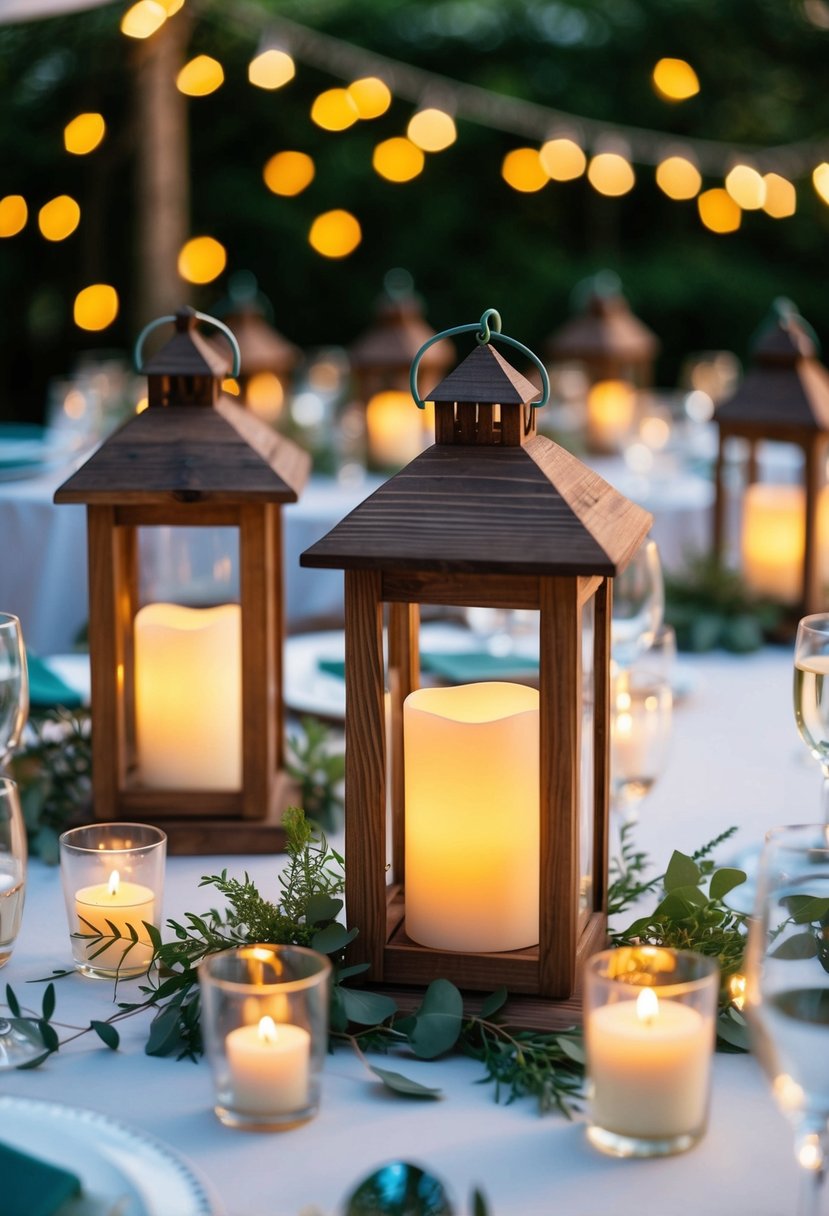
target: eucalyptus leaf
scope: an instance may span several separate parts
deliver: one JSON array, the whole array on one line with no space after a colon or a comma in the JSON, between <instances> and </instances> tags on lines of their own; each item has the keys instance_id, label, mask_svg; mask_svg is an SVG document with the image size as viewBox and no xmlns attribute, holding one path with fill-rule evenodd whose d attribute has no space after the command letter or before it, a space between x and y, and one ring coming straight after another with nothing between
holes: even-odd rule
<instances>
[{"instance_id":1,"label":"eucalyptus leaf","mask_svg":"<svg viewBox=\"0 0 829 1216\"><path fill-rule=\"evenodd\" d=\"M320 930L314 934L311 943L312 948L324 954L331 954L336 953L345 948L358 934L358 930L354 928L349 930L338 921Z\"/></svg>"},{"instance_id":2,"label":"eucalyptus leaf","mask_svg":"<svg viewBox=\"0 0 829 1216\"><path fill-rule=\"evenodd\" d=\"M332 987L329 1009L329 1020L332 1033L337 1034L343 1034L347 1030L348 1022L343 996L345 989L338 985Z\"/></svg>"},{"instance_id":3,"label":"eucalyptus leaf","mask_svg":"<svg viewBox=\"0 0 829 1216\"><path fill-rule=\"evenodd\" d=\"M714 900L721 900L732 890L746 881L746 875L744 871L735 868L723 867L715 871L711 878L709 889L709 897Z\"/></svg>"},{"instance_id":4,"label":"eucalyptus leaf","mask_svg":"<svg viewBox=\"0 0 829 1216\"><path fill-rule=\"evenodd\" d=\"M818 952L818 942L814 932L806 930L795 934L785 939L770 953L770 957L786 960L803 960L815 957Z\"/></svg>"},{"instance_id":5,"label":"eucalyptus leaf","mask_svg":"<svg viewBox=\"0 0 829 1216\"><path fill-rule=\"evenodd\" d=\"M706 902L705 898L696 886L675 887L659 904L653 916L652 920L664 918L671 920L680 920L693 915L696 910Z\"/></svg>"},{"instance_id":6,"label":"eucalyptus leaf","mask_svg":"<svg viewBox=\"0 0 829 1216\"><path fill-rule=\"evenodd\" d=\"M106 1022L96 1021L94 1020L90 1022L90 1027L98 1036L106 1046L112 1050L117 1050L120 1043L120 1038L118 1030L112 1025Z\"/></svg>"},{"instance_id":7,"label":"eucalyptus leaf","mask_svg":"<svg viewBox=\"0 0 829 1216\"><path fill-rule=\"evenodd\" d=\"M490 1210L486 1199L484 1195L477 1187L473 1192L472 1199L472 1216L490 1216Z\"/></svg>"},{"instance_id":8,"label":"eucalyptus leaf","mask_svg":"<svg viewBox=\"0 0 829 1216\"><path fill-rule=\"evenodd\" d=\"M11 1012L13 1017L21 1018L21 1009L17 998L11 987L7 983L5 991L6 997L6 1002Z\"/></svg>"},{"instance_id":9,"label":"eucalyptus leaf","mask_svg":"<svg viewBox=\"0 0 829 1216\"><path fill-rule=\"evenodd\" d=\"M435 1099L442 1097L442 1089L428 1087L405 1076L395 1071L385 1069L375 1066L370 1066L370 1070L380 1079L387 1088L398 1094L409 1097Z\"/></svg>"},{"instance_id":10,"label":"eucalyptus leaf","mask_svg":"<svg viewBox=\"0 0 829 1216\"><path fill-rule=\"evenodd\" d=\"M505 986L501 986L485 998L482 1004L479 1015L483 1020L487 1020L491 1018L503 1007L508 997L508 991Z\"/></svg>"},{"instance_id":11,"label":"eucalyptus leaf","mask_svg":"<svg viewBox=\"0 0 829 1216\"><path fill-rule=\"evenodd\" d=\"M366 962L351 965L345 967L337 968L336 977L338 983L344 980L366 972L370 968L370 964Z\"/></svg>"},{"instance_id":12,"label":"eucalyptus leaf","mask_svg":"<svg viewBox=\"0 0 829 1216\"><path fill-rule=\"evenodd\" d=\"M829 912L829 899L804 895L793 895L783 901L786 905L791 915L792 920L797 924L804 924L822 920Z\"/></svg>"},{"instance_id":13,"label":"eucalyptus leaf","mask_svg":"<svg viewBox=\"0 0 829 1216\"><path fill-rule=\"evenodd\" d=\"M44 1020L48 1021L54 1013L56 1004L56 996L54 984L50 982L45 989L42 1000L42 1016Z\"/></svg>"},{"instance_id":14,"label":"eucalyptus leaf","mask_svg":"<svg viewBox=\"0 0 829 1216\"><path fill-rule=\"evenodd\" d=\"M180 1022L181 1017L180 1002L173 1001L159 1011L152 1021L150 1032L145 1048L145 1054L152 1056L168 1056L178 1049L181 1043Z\"/></svg>"},{"instance_id":15,"label":"eucalyptus leaf","mask_svg":"<svg viewBox=\"0 0 829 1216\"><path fill-rule=\"evenodd\" d=\"M392 998L384 994L343 987L340 990L344 1010L349 1021L359 1025L374 1026L383 1022L397 1012L397 1004Z\"/></svg>"},{"instance_id":16,"label":"eucalyptus leaf","mask_svg":"<svg viewBox=\"0 0 829 1216\"><path fill-rule=\"evenodd\" d=\"M37 1023L39 1031L45 1046L50 1052L55 1052L59 1050L60 1042L57 1033L50 1023L44 1019L39 1019Z\"/></svg>"},{"instance_id":17,"label":"eucalyptus leaf","mask_svg":"<svg viewBox=\"0 0 829 1216\"><path fill-rule=\"evenodd\" d=\"M318 893L311 895L306 904L306 918L309 924L314 925L324 922L334 920L343 908L343 900L331 896L326 893Z\"/></svg>"},{"instance_id":18,"label":"eucalyptus leaf","mask_svg":"<svg viewBox=\"0 0 829 1216\"><path fill-rule=\"evenodd\" d=\"M701 876L700 868L692 858L676 850L672 854L663 880L666 892L671 892L678 888L683 888L697 885Z\"/></svg>"},{"instance_id":19,"label":"eucalyptus leaf","mask_svg":"<svg viewBox=\"0 0 829 1216\"><path fill-rule=\"evenodd\" d=\"M584 1066L586 1062L586 1057L584 1045L581 1041L562 1035L556 1038L557 1045L566 1056L577 1064Z\"/></svg>"},{"instance_id":20,"label":"eucalyptus leaf","mask_svg":"<svg viewBox=\"0 0 829 1216\"><path fill-rule=\"evenodd\" d=\"M444 979L437 979L429 985L421 1005L415 1014L415 1024L408 1037L411 1048L419 1058L432 1059L450 1050L456 1043L462 1026L463 1006L462 996L455 985Z\"/></svg>"},{"instance_id":21,"label":"eucalyptus leaf","mask_svg":"<svg viewBox=\"0 0 829 1216\"><path fill-rule=\"evenodd\" d=\"M744 1051L750 1051L750 1043L748 1026L741 1014L732 1008L720 1014L717 1020L716 1025L717 1037L731 1047Z\"/></svg>"}]
</instances>

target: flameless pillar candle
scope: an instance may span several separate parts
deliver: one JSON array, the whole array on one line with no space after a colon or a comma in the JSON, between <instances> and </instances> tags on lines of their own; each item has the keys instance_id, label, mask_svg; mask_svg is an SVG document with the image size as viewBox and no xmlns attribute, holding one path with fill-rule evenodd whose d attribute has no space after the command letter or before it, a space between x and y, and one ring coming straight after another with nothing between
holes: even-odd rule
<instances>
[{"instance_id":1,"label":"flameless pillar candle","mask_svg":"<svg viewBox=\"0 0 829 1216\"><path fill-rule=\"evenodd\" d=\"M119 870L113 870L107 882L81 888L75 893L76 933L87 934L95 930L106 936L112 934L108 922L115 926L125 940L112 942L93 960L96 968L117 970L122 962L131 969L148 966L154 950L142 922L154 923L154 895L151 889L143 885L121 880ZM81 962L87 961L89 949L97 950L98 946L76 938L73 944L79 949ZM132 926L139 935L139 940L123 957L131 936L128 926Z\"/></svg>"},{"instance_id":2,"label":"flameless pillar candle","mask_svg":"<svg viewBox=\"0 0 829 1216\"><path fill-rule=\"evenodd\" d=\"M406 933L416 942L431 947L471 952L507 951L535 945L539 937L539 699L537 690L514 684L495 682L444 688L419 689L404 701Z\"/></svg>"},{"instance_id":3,"label":"flameless pillar candle","mask_svg":"<svg viewBox=\"0 0 829 1216\"><path fill-rule=\"evenodd\" d=\"M276 1115L301 1110L309 1102L310 1034L305 1029L291 1024L275 1023L271 1017L265 1015L257 1024L238 1027L227 1035L225 1044L234 1108L241 1113Z\"/></svg>"},{"instance_id":4,"label":"flameless pillar candle","mask_svg":"<svg viewBox=\"0 0 829 1216\"><path fill-rule=\"evenodd\" d=\"M135 698L139 771L142 783L150 788L232 790L241 788L241 608L235 603L204 609L193 609L165 602L143 607L135 617Z\"/></svg>"},{"instance_id":5,"label":"flameless pillar candle","mask_svg":"<svg viewBox=\"0 0 829 1216\"><path fill-rule=\"evenodd\" d=\"M756 594L768 596L782 603L796 603L802 595L805 540L805 493L802 486L755 483L747 487L744 495L741 544L743 573L747 584ZM821 584L825 585L829 576L829 559L826 552L829 539L829 491L825 487L819 494L817 513L817 545L821 567Z\"/></svg>"},{"instance_id":6,"label":"flameless pillar candle","mask_svg":"<svg viewBox=\"0 0 829 1216\"><path fill-rule=\"evenodd\" d=\"M587 423L588 439L594 448L610 452L617 451L631 432L636 410L636 392L632 386L621 380L607 380L595 383L589 390L587 400Z\"/></svg>"},{"instance_id":7,"label":"flameless pillar candle","mask_svg":"<svg viewBox=\"0 0 829 1216\"><path fill-rule=\"evenodd\" d=\"M397 391L385 391L375 394L368 402L366 408L366 424L370 459L375 465L385 467L404 466L421 453L425 443L425 437L422 413L414 404L410 394Z\"/></svg>"}]
</instances>

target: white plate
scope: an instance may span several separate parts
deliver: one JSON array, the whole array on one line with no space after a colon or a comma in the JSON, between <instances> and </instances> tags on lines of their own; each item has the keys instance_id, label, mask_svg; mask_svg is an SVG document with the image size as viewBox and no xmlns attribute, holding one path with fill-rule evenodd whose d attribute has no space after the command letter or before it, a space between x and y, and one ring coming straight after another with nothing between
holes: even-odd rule
<instances>
[{"instance_id":1,"label":"white plate","mask_svg":"<svg viewBox=\"0 0 829 1216\"><path fill-rule=\"evenodd\" d=\"M219 1216L219 1207L193 1169L167 1146L147 1134L94 1111L54 1103L11 1096L0 1096L0 1139L14 1147L74 1172L81 1180L85 1201L77 1207L82 1216L169 1216Z\"/></svg>"}]
</instances>

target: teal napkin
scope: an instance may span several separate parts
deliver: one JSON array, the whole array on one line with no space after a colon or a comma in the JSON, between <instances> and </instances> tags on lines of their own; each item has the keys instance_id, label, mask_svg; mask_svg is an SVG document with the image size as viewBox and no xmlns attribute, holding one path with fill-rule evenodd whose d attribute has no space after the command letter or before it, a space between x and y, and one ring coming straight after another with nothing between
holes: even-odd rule
<instances>
[{"instance_id":1,"label":"teal napkin","mask_svg":"<svg viewBox=\"0 0 829 1216\"><path fill-rule=\"evenodd\" d=\"M2 1196L0 1207L4 1216L53 1216L66 1201L81 1196L81 1181L70 1172L0 1142L0 1178L2 1182Z\"/></svg>"},{"instance_id":2,"label":"teal napkin","mask_svg":"<svg viewBox=\"0 0 829 1216\"><path fill-rule=\"evenodd\" d=\"M58 705L71 709L81 707L82 697L58 676L53 673L41 659L29 652L27 657L29 678L29 692L30 706L38 708L47 708Z\"/></svg>"},{"instance_id":3,"label":"teal napkin","mask_svg":"<svg viewBox=\"0 0 829 1216\"><path fill-rule=\"evenodd\" d=\"M538 661L530 657L514 655L497 656L485 651L469 652L430 652L421 654L421 665L422 669L447 680L460 683L525 677L537 674ZM344 679L345 664L343 660L322 658L318 662L319 670Z\"/></svg>"}]
</instances>

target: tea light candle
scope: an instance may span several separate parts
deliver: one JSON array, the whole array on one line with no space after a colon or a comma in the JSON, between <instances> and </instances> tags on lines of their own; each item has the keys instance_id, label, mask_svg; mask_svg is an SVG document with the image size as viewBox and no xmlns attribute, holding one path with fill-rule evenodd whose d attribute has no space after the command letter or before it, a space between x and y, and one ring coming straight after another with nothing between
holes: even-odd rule
<instances>
[{"instance_id":1,"label":"tea light candle","mask_svg":"<svg viewBox=\"0 0 829 1216\"><path fill-rule=\"evenodd\" d=\"M300 1111L309 1104L310 1034L303 1028L290 1024L278 1024L269 1016L264 1016L256 1024L237 1027L226 1036L225 1046L234 1106L239 1112L271 1115Z\"/></svg>"},{"instance_id":2,"label":"tea light candle","mask_svg":"<svg viewBox=\"0 0 829 1216\"><path fill-rule=\"evenodd\" d=\"M95 968L116 970L123 960L131 968L148 966L154 950L142 922L154 923L154 892L142 884L121 881L119 871L113 869L108 882L81 888L75 894L76 933L87 934L96 931L107 937L112 931L106 922L111 922L123 936L123 941L114 941L94 959ZM130 941L131 936L128 926L132 926L140 937L124 959L124 952ZM83 943L86 949L98 950L99 946Z\"/></svg>"},{"instance_id":3,"label":"tea light candle","mask_svg":"<svg viewBox=\"0 0 829 1216\"><path fill-rule=\"evenodd\" d=\"M241 789L242 763L241 718L241 608L237 603L196 610L176 604L159 603L144 606L135 617L135 694L138 759L141 781L150 788L230 790Z\"/></svg>"},{"instance_id":4,"label":"tea light candle","mask_svg":"<svg viewBox=\"0 0 829 1216\"><path fill-rule=\"evenodd\" d=\"M670 999L659 999L652 988L643 988L636 999L623 1000L591 1009L586 1019L586 1041L589 1073L592 1086L592 1121L610 1132L629 1137L664 1138L690 1133L704 1124L707 1104L709 1060L713 1047L713 1022L694 1008Z\"/></svg>"}]
</instances>

